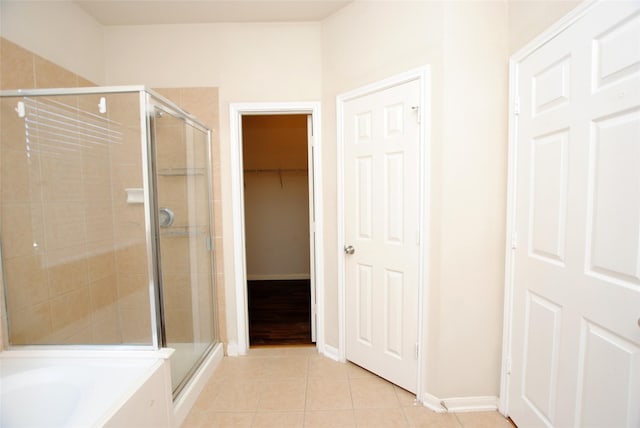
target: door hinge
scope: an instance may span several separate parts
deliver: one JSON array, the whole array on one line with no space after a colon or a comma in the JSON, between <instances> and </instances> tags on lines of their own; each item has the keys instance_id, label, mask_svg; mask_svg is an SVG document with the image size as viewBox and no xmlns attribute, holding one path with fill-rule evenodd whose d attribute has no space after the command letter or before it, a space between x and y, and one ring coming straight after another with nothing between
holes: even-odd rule
<instances>
[{"instance_id":1,"label":"door hinge","mask_svg":"<svg viewBox=\"0 0 640 428\"><path fill-rule=\"evenodd\" d=\"M414 349L415 353L414 356L415 354L415 356L416 361L419 357L419 344L417 343L415 343Z\"/></svg>"},{"instance_id":2,"label":"door hinge","mask_svg":"<svg viewBox=\"0 0 640 428\"><path fill-rule=\"evenodd\" d=\"M412 106L411 109L416 115L416 121L419 125L421 122L421 117L420 106Z\"/></svg>"},{"instance_id":3,"label":"door hinge","mask_svg":"<svg viewBox=\"0 0 640 428\"><path fill-rule=\"evenodd\" d=\"M207 250L211 252L213 249L213 241L211 235L210 235L206 237L206 246Z\"/></svg>"},{"instance_id":4,"label":"door hinge","mask_svg":"<svg viewBox=\"0 0 640 428\"><path fill-rule=\"evenodd\" d=\"M515 232L512 234L511 241L511 249L515 250L518 246L518 239L517 232Z\"/></svg>"},{"instance_id":5,"label":"door hinge","mask_svg":"<svg viewBox=\"0 0 640 428\"><path fill-rule=\"evenodd\" d=\"M505 362L505 373L508 375L512 374L511 373L512 365L512 361L510 357L507 357L506 361Z\"/></svg>"},{"instance_id":6,"label":"door hinge","mask_svg":"<svg viewBox=\"0 0 640 428\"><path fill-rule=\"evenodd\" d=\"M514 99L514 113L516 116L520 114L520 97L518 96L517 95Z\"/></svg>"}]
</instances>

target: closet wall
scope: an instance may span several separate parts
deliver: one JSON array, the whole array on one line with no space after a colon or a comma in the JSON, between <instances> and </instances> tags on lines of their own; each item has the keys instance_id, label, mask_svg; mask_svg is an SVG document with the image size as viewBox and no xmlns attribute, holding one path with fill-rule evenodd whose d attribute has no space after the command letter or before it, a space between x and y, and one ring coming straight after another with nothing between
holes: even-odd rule
<instances>
[{"instance_id":1,"label":"closet wall","mask_svg":"<svg viewBox=\"0 0 640 428\"><path fill-rule=\"evenodd\" d=\"M307 115L259 115L255 116L244 116L242 120L245 212L246 257L248 280L299 279L309 278L309 224L307 154Z\"/></svg>"}]
</instances>

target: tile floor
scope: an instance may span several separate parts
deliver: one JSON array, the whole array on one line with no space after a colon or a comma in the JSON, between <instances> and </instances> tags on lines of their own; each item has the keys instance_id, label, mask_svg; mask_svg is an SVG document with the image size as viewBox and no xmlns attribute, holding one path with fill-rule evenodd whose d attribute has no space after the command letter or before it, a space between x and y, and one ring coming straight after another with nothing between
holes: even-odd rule
<instances>
[{"instance_id":1,"label":"tile floor","mask_svg":"<svg viewBox=\"0 0 640 428\"><path fill-rule=\"evenodd\" d=\"M355 365L335 362L318 354L314 347L292 347L288 348L253 348L246 357L224 358L205 388L182 427L187 428L222 427L242 428L247 427L333 427L337 428L360 427L380 427L513 428L509 422L496 412L447 414L435 413L415 403L413 395Z\"/></svg>"}]
</instances>

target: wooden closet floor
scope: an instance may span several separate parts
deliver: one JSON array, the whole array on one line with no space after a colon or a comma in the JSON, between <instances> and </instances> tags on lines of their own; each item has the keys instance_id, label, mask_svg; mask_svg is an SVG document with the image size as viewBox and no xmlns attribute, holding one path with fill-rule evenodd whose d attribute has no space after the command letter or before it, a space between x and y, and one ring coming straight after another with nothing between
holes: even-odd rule
<instances>
[{"instance_id":1,"label":"wooden closet floor","mask_svg":"<svg viewBox=\"0 0 640 428\"><path fill-rule=\"evenodd\" d=\"M248 281L248 297L249 331L250 346L263 345L305 344L311 344L310 297L310 280L261 280L259 281Z\"/></svg>"}]
</instances>

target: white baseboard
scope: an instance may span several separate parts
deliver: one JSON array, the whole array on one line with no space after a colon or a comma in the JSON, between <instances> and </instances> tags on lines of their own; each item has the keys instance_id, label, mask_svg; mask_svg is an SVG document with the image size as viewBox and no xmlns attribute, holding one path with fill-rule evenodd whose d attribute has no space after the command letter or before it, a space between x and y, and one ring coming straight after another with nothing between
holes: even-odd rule
<instances>
[{"instance_id":1,"label":"white baseboard","mask_svg":"<svg viewBox=\"0 0 640 428\"><path fill-rule=\"evenodd\" d=\"M323 355L335 361L340 361L338 349L333 347L326 344L325 343L322 350L321 351Z\"/></svg>"},{"instance_id":2,"label":"white baseboard","mask_svg":"<svg viewBox=\"0 0 640 428\"><path fill-rule=\"evenodd\" d=\"M216 368L222 360L223 356L223 348L222 344L218 344L213 349L189 382L181 392L175 401L173 406L174 418L174 427L180 427L188 415L200 394Z\"/></svg>"},{"instance_id":3,"label":"white baseboard","mask_svg":"<svg viewBox=\"0 0 640 428\"><path fill-rule=\"evenodd\" d=\"M497 411L498 407L498 397L492 396L478 396L476 397L460 397L448 398L441 400L449 412L457 413L470 412Z\"/></svg>"},{"instance_id":4,"label":"white baseboard","mask_svg":"<svg viewBox=\"0 0 640 428\"><path fill-rule=\"evenodd\" d=\"M424 393L421 401L422 401L423 406L437 413L444 413L448 411L442 406L442 400L428 393Z\"/></svg>"},{"instance_id":5,"label":"white baseboard","mask_svg":"<svg viewBox=\"0 0 640 428\"><path fill-rule=\"evenodd\" d=\"M431 410L438 413L443 413L447 412L452 413L478 412L491 411L497 411L498 407L498 397L492 396L464 397L456 397L441 399L428 393L424 393L422 399L422 404Z\"/></svg>"},{"instance_id":6,"label":"white baseboard","mask_svg":"<svg viewBox=\"0 0 640 428\"><path fill-rule=\"evenodd\" d=\"M239 350L239 348L236 342L232 341L231 341L227 344L226 349L226 355L229 356L233 357L238 356L240 355Z\"/></svg>"},{"instance_id":7,"label":"white baseboard","mask_svg":"<svg viewBox=\"0 0 640 428\"><path fill-rule=\"evenodd\" d=\"M247 281L272 280L306 280L310 279L310 273L299 273L297 274L247 274Z\"/></svg>"}]
</instances>

